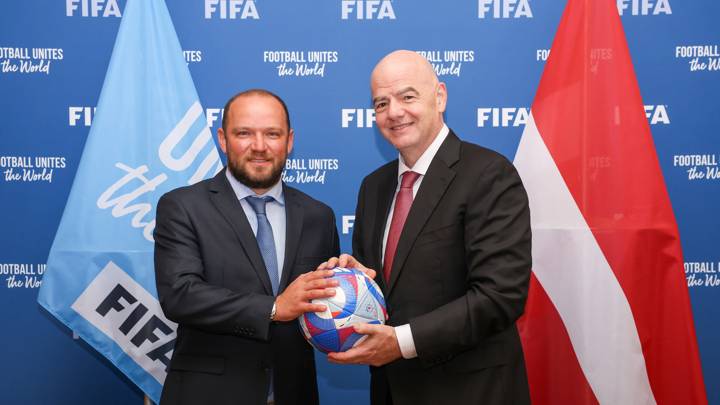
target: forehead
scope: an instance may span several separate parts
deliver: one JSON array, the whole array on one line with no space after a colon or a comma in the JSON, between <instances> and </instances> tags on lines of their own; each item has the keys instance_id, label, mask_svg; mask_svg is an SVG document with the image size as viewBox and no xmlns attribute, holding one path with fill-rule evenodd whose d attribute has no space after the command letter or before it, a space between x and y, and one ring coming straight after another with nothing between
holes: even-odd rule
<instances>
[{"instance_id":1,"label":"forehead","mask_svg":"<svg viewBox=\"0 0 720 405\"><path fill-rule=\"evenodd\" d=\"M236 99L231 103L228 113L228 117L234 121L239 121L255 123L264 123L267 125L273 125L280 123L283 128L286 119L282 105L274 98L270 96L259 94L242 95Z\"/></svg>"},{"instance_id":2,"label":"forehead","mask_svg":"<svg viewBox=\"0 0 720 405\"><path fill-rule=\"evenodd\" d=\"M231 112L240 113L247 111L259 110L261 109L270 111L275 110L283 114L283 107L276 99L270 96L261 94L249 94L247 95L239 96L231 103L230 108Z\"/></svg>"},{"instance_id":3,"label":"forehead","mask_svg":"<svg viewBox=\"0 0 720 405\"><path fill-rule=\"evenodd\" d=\"M380 94L390 93L402 89L410 87L419 90L426 88L433 84L433 77L427 73L420 64L399 62L397 63L384 63L377 66L371 77L371 91L374 97Z\"/></svg>"}]
</instances>

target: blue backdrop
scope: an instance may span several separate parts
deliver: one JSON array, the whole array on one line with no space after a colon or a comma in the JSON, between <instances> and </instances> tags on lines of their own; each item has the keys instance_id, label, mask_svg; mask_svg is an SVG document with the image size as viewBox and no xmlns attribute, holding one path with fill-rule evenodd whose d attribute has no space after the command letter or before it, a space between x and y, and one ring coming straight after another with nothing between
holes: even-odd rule
<instances>
[{"instance_id":1,"label":"blue backdrop","mask_svg":"<svg viewBox=\"0 0 720 405\"><path fill-rule=\"evenodd\" d=\"M344 251L349 251L357 188L363 176L396 156L374 127L368 83L371 69L381 56L398 47L422 51L448 86L449 102L446 121L462 138L494 149L513 158L565 1L519 0L466 0L447 2L424 0L330 0L301 2L288 0L168 0L168 7L213 135L220 124L222 105L236 91L254 87L268 88L286 98L297 137L284 179L335 208ZM49 251L65 205L103 82L126 0L14 0L0 5L0 269L0 322L2 333L0 349L0 402L12 404L80 403L141 403L143 394L108 362L37 305L36 299ZM720 387L715 382L720 372L720 330L715 322L720 316L720 254L716 248L720 235L720 218L715 212L720 199L719 126L720 54L719 3L712 0L617 0L659 157L680 230L709 403L720 404ZM368 369L330 365L318 357L322 403L367 404Z\"/></svg>"}]
</instances>

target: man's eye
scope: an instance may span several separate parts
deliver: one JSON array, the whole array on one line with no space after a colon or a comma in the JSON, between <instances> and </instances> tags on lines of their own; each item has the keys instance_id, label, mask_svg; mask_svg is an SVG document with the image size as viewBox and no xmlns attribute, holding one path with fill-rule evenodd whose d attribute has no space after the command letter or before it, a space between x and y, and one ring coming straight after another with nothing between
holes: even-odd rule
<instances>
[{"instance_id":1,"label":"man's eye","mask_svg":"<svg viewBox=\"0 0 720 405\"><path fill-rule=\"evenodd\" d=\"M404 98L405 101L411 101L415 99L416 97L413 95L405 95Z\"/></svg>"},{"instance_id":2,"label":"man's eye","mask_svg":"<svg viewBox=\"0 0 720 405\"><path fill-rule=\"evenodd\" d=\"M381 103L376 103L374 107L375 110L380 110L386 107L387 103L383 102Z\"/></svg>"}]
</instances>

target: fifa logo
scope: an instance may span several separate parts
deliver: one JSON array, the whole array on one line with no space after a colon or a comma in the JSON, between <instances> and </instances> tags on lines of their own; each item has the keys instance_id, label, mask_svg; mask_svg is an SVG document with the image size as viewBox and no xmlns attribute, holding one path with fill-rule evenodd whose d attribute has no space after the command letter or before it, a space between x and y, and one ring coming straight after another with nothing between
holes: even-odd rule
<instances>
[{"instance_id":1,"label":"fifa logo","mask_svg":"<svg viewBox=\"0 0 720 405\"><path fill-rule=\"evenodd\" d=\"M530 109L526 107L481 107L477 109L477 127L481 128L486 127L498 128L519 127L526 125L530 115ZM670 124L670 119L668 114L667 105L644 105L644 109L645 115L651 125L662 124L666 125Z\"/></svg>"},{"instance_id":2,"label":"fifa logo","mask_svg":"<svg viewBox=\"0 0 720 405\"><path fill-rule=\"evenodd\" d=\"M87 106L70 106L68 109L68 120L69 126L78 126L81 121L83 125L87 127L91 126L93 116L94 116L96 108Z\"/></svg>"},{"instance_id":3,"label":"fifa logo","mask_svg":"<svg viewBox=\"0 0 720 405\"><path fill-rule=\"evenodd\" d=\"M70 127L81 126L90 127L96 111L96 107L82 106L70 106L68 109L68 123ZM209 127L212 128L222 119L223 109L219 108L206 108L205 113L206 119Z\"/></svg>"},{"instance_id":4,"label":"fifa logo","mask_svg":"<svg viewBox=\"0 0 720 405\"><path fill-rule=\"evenodd\" d=\"M222 119L223 109L217 108L207 108L206 111L206 118L208 126L208 127L212 128L214 127L216 122Z\"/></svg>"},{"instance_id":5,"label":"fifa logo","mask_svg":"<svg viewBox=\"0 0 720 405\"><path fill-rule=\"evenodd\" d=\"M349 234L350 232L353 228L354 227L355 215L343 215L342 218L342 234L345 235Z\"/></svg>"},{"instance_id":6,"label":"fifa logo","mask_svg":"<svg viewBox=\"0 0 720 405\"><path fill-rule=\"evenodd\" d=\"M66 16L71 17L75 16L78 11L82 17L121 17L121 12L116 0L66 0Z\"/></svg>"},{"instance_id":7,"label":"fifa logo","mask_svg":"<svg viewBox=\"0 0 720 405\"><path fill-rule=\"evenodd\" d=\"M348 128L351 122L355 122L357 128L368 128L372 127L375 120L375 113L374 109L345 109L345 108L341 110L341 122L342 128Z\"/></svg>"},{"instance_id":8,"label":"fifa logo","mask_svg":"<svg viewBox=\"0 0 720 405\"><path fill-rule=\"evenodd\" d=\"M496 107L488 108L482 107L477 109L477 127L484 127L488 124L493 127L517 127L524 126L527 122L530 113L529 108L517 107L504 107L500 108Z\"/></svg>"},{"instance_id":9,"label":"fifa logo","mask_svg":"<svg viewBox=\"0 0 720 405\"><path fill-rule=\"evenodd\" d=\"M166 377L166 369L169 365L176 338L176 324L165 317L158 302L147 290L128 275L126 271L110 260L71 306L74 311L113 340L141 367L156 380L162 384Z\"/></svg>"},{"instance_id":10,"label":"fifa logo","mask_svg":"<svg viewBox=\"0 0 720 405\"><path fill-rule=\"evenodd\" d=\"M523 17L528 18L533 18L532 11L528 2L530 0L478 0L478 18L481 19L489 18L500 19L519 18Z\"/></svg>"},{"instance_id":11,"label":"fifa logo","mask_svg":"<svg viewBox=\"0 0 720 405\"><path fill-rule=\"evenodd\" d=\"M218 17L221 19L260 19L254 0L205 0L204 19L211 19L214 17Z\"/></svg>"},{"instance_id":12,"label":"fifa logo","mask_svg":"<svg viewBox=\"0 0 720 405\"><path fill-rule=\"evenodd\" d=\"M635 16L640 15L655 15L664 14L671 15L672 11L668 0L617 0L618 13L622 16L625 11L629 11L631 15Z\"/></svg>"},{"instance_id":13,"label":"fifa logo","mask_svg":"<svg viewBox=\"0 0 720 405\"><path fill-rule=\"evenodd\" d=\"M354 15L356 20L371 20L375 19L379 20L387 18L394 21L396 17L391 1L387 0L342 0L341 7L341 18L345 20L349 19L351 15Z\"/></svg>"},{"instance_id":14,"label":"fifa logo","mask_svg":"<svg viewBox=\"0 0 720 405\"><path fill-rule=\"evenodd\" d=\"M670 124L670 121L666 105L644 105L644 109L646 117L649 121L651 125L660 124Z\"/></svg>"}]
</instances>

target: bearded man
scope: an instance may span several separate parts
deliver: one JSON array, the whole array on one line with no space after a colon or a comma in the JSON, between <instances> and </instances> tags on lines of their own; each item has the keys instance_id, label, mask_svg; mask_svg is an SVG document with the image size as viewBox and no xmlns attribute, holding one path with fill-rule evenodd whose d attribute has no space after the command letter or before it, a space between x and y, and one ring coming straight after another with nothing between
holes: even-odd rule
<instances>
[{"instance_id":1,"label":"bearded man","mask_svg":"<svg viewBox=\"0 0 720 405\"><path fill-rule=\"evenodd\" d=\"M220 146L227 157L227 167L211 179L171 191L163 196L158 203L155 233L155 264L157 288L162 308L166 316L178 324L177 340L162 393L161 404L318 404L318 395L313 351L302 336L295 319L304 312L325 311L325 306L312 304L311 299L332 296L337 282L326 279L333 271L314 271L323 259L340 253L334 214L328 206L281 182L281 174L295 139L286 105L277 95L265 90L254 89L237 94L228 101L218 136Z\"/></svg>"}]
</instances>

